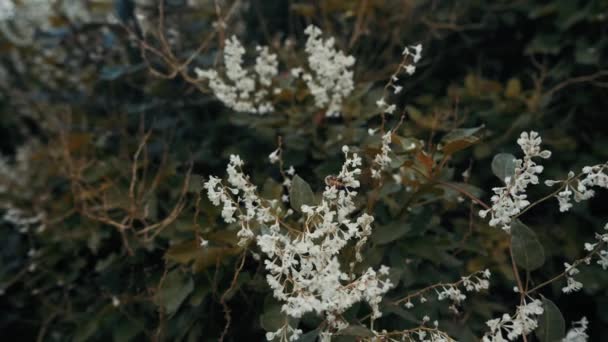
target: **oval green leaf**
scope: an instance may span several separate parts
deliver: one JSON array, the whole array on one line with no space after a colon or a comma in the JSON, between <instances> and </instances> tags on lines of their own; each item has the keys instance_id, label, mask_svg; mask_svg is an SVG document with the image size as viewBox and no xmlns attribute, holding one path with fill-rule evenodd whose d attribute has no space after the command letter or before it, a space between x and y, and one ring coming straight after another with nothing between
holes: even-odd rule
<instances>
[{"instance_id":1,"label":"oval green leaf","mask_svg":"<svg viewBox=\"0 0 608 342\"><path fill-rule=\"evenodd\" d=\"M375 336L373 332L367 328L363 326L359 325L351 325L343 329L338 332L338 335L348 336L365 337L371 337Z\"/></svg>"},{"instance_id":2,"label":"oval green leaf","mask_svg":"<svg viewBox=\"0 0 608 342\"><path fill-rule=\"evenodd\" d=\"M554 342L561 341L565 336L566 327L565 326L565 321L558 307L550 300L544 297L542 299L544 312L543 313L539 320L539 325L535 332L541 342Z\"/></svg>"},{"instance_id":3,"label":"oval green leaf","mask_svg":"<svg viewBox=\"0 0 608 342\"><path fill-rule=\"evenodd\" d=\"M495 155L492 162L491 166L493 174L497 176L500 180L504 182L507 177L513 177L515 173L515 158L512 154L504 153L500 153Z\"/></svg>"},{"instance_id":4,"label":"oval green leaf","mask_svg":"<svg viewBox=\"0 0 608 342\"><path fill-rule=\"evenodd\" d=\"M518 220L515 220L511 225L511 244L514 260L517 265L529 271L537 269L543 265L545 261L545 255L543 246L539 241L536 234L528 227Z\"/></svg>"},{"instance_id":5,"label":"oval green leaf","mask_svg":"<svg viewBox=\"0 0 608 342\"><path fill-rule=\"evenodd\" d=\"M296 174L292 179L292 183L289 195L291 207L296 211L301 212L301 205L314 205L314 194L309 184Z\"/></svg>"},{"instance_id":6,"label":"oval green leaf","mask_svg":"<svg viewBox=\"0 0 608 342\"><path fill-rule=\"evenodd\" d=\"M178 268L168 273L162 284L157 296L158 303L164 308L168 316L172 316L179 308L183 302L190 294L194 288L194 283L192 279L189 275L182 273Z\"/></svg>"}]
</instances>

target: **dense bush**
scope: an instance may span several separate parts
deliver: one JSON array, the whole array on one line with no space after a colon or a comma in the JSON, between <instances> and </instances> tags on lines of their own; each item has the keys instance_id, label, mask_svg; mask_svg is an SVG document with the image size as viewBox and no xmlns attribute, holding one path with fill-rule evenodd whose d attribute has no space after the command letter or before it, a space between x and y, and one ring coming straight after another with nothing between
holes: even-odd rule
<instances>
[{"instance_id":1,"label":"dense bush","mask_svg":"<svg viewBox=\"0 0 608 342\"><path fill-rule=\"evenodd\" d=\"M0 239L0 298L2 335L31 340L261 340L301 335L299 342L330 337L336 341L365 340L500 341L499 325L506 340L556 341L568 334L567 341L599 340L608 332L606 250L608 166L607 92L608 4L604 1L454 1L362 0L358 1L62 0L0 0Z\"/></svg>"}]
</instances>

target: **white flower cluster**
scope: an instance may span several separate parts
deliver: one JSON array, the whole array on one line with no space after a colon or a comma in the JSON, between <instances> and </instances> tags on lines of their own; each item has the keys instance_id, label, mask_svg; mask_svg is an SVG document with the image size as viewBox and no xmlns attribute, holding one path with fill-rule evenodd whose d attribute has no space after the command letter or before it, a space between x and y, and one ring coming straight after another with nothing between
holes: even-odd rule
<instances>
[{"instance_id":1,"label":"white flower cluster","mask_svg":"<svg viewBox=\"0 0 608 342\"><path fill-rule=\"evenodd\" d=\"M379 304L383 295L393 286L388 278L389 269L383 265L377 272L370 268L358 276L343 272L337 255L351 241L356 241L356 260L361 261L360 251L371 232L373 217L364 213L355 218L349 218L356 209L354 201L359 185L357 178L360 173L361 158L355 153L350 153L346 146L342 149L347 159L337 177L345 186L338 188L334 185L326 186L321 203L315 206L304 205L300 208L302 216L300 229L293 228L282 221L289 213L281 218L281 210L275 205L278 201L267 201L258 197L255 186L251 185L247 176L241 170L243 163L238 156L231 156L227 169L229 185L225 186L219 178L211 177L204 186L211 201L216 206L222 206L222 216L227 223L239 222L242 226L238 234L242 246L255 237L260 249L266 257L264 263L268 272L267 281L275 297L284 302L282 312L297 319L306 313L313 312L324 317L328 323L328 332L339 330L348 326L339 316L357 302L364 301L371 305L373 318L380 317ZM290 327L267 335L273 338L288 333L297 333L296 329ZM251 221L257 222L262 228L262 233L256 236L251 229ZM288 231L282 231L283 225Z\"/></svg>"},{"instance_id":2,"label":"white flower cluster","mask_svg":"<svg viewBox=\"0 0 608 342\"><path fill-rule=\"evenodd\" d=\"M502 317L490 320L486 322L490 330L482 339L483 342L506 342L503 333L506 333L509 341L514 341L520 336L529 334L538 327L538 317L544 312L543 308L542 301L535 299L530 302L517 307L515 315L511 316L505 313Z\"/></svg>"},{"instance_id":3,"label":"white flower cluster","mask_svg":"<svg viewBox=\"0 0 608 342\"><path fill-rule=\"evenodd\" d=\"M579 291L583 288L583 284L575 279L573 277L579 273L577 266L583 262L588 265L590 264L594 256L598 257L597 263L605 270L608 269L608 249L606 249L606 245L608 245L608 233L596 234L596 243L584 243L584 249L588 252L592 252L585 257L585 258L575 261L572 265L568 263L564 263L565 270L564 275L566 279L566 285L562 289L563 292L567 294ZM608 230L608 223L604 226L604 230Z\"/></svg>"},{"instance_id":4,"label":"white flower cluster","mask_svg":"<svg viewBox=\"0 0 608 342\"><path fill-rule=\"evenodd\" d=\"M412 63L403 66L407 74L412 75L415 73L416 68L415 64L418 63L421 58L422 49L422 45L420 44L416 44L418 45L406 46L404 49L402 53L403 56L408 57L408 56L412 58Z\"/></svg>"},{"instance_id":5,"label":"white flower cluster","mask_svg":"<svg viewBox=\"0 0 608 342\"><path fill-rule=\"evenodd\" d=\"M574 292L576 292L582 289L583 285L582 283L574 279L573 276L579 273L579 270L574 266L567 263L564 263L567 284L566 286L562 288L562 291L567 294Z\"/></svg>"},{"instance_id":6,"label":"white flower cluster","mask_svg":"<svg viewBox=\"0 0 608 342\"><path fill-rule=\"evenodd\" d=\"M44 220L46 216L43 212L41 212L33 216L20 209L9 206L3 216L3 220L9 223L14 225L15 227L20 233L25 234L33 230L38 233L43 232L46 227L44 223Z\"/></svg>"},{"instance_id":7,"label":"white flower cluster","mask_svg":"<svg viewBox=\"0 0 608 342\"><path fill-rule=\"evenodd\" d=\"M21 0L17 1L13 0L0 0L0 20L9 20L13 19L18 20L22 20L26 19L33 20L46 20L52 10L52 7L56 0Z\"/></svg>"},{"instance_id":8,"label":"white flower cluster","mask_svg":"<svg viewBox=\"0 0 608 342\"><path fill-rule=\"evenodd\" d=\"M356 209L353 200L357 192L345 189L338 189L334 186L327 186L323 194L323 199L318 206L302 206L301 210L305 218L303 231L295 237L280 232L278 222L269 228L272 233L258 236L258 245L267 256L266 268L270 273L267 277L267 281L273 290L275 297L286 302L282 311L293 317L299 317L308 312L315 312L320 315L324 315L332 328L339 329L344 327L344 323L337 316L357 302L364 300L372 306L374 318L381 315L378 308L382 296L392 285L388 279L383 280L388 274L388 267L383 267L377 272L370 268L357 278L342 271L337 256L350 240L359 239L357 245L358 249L371 233L372 216L362 214L354 220L349 219L349 215ZM348 149L344 148L347 160L338 176L348 188L357 188L359 184L355 177L361 172L358 167L362 163L360 158L356 153L349 158ZM361 260L359 252L356 259Z\"/></svg>"},{"instance_id":9,"label":"white flower cluster","mask_svg":"<svg viewBox=\"0 0 608 342\"><path fill-rule=\"evenodd\" d=\"M209 86L217 98L230 108L240 112L263 114L273 111L274 107L272 103L268 98L271 93L272 80L278 73L278 63L277 56L269 52L268 47L257 47L258 53L254 68L255 73L252 73L244 67L243 56L246 51L235 35L226 40L224 50L225 78L219 75L217 71L212 69L204 70L197 68L195 72L199 78L208 80Z\"/></svg>"},{"instance_id":10,"label":"white flower cluster","mask_svg":"<svg viewBox=\"0 0 608 342\"><path fill-rule=\"evenodd\" d=\"M485 218L489 212L491 215L490 226L501 226L502 229L509 232L512 219L531 203L527 199L526 191L528 184L538 184L539 180L537 175L543 172L543 166L536 164L532 159L538 157L545 159L551 157L551 152L547 150L541 151L540 146L542 140L537 132L531 131L530 133L526 132L522 132L520 137L517 141L524 153L523 159L515 159L515 171L513 177L507 177L504 181L506 186L493 188L492 205L492 209L482 210L479 213L480 217Z\"/></svg>"},{"instance_id":11,"label":"white flower cluster","mask_svg":"<svg viewBox=\"0 0 608 342\"><path fill-rule=\"evenodd\" d=\"M467 298L467 297L457 286L451 285L441 287L441 290L436 290L438 300L441 301L447 299L453 302L448 309L457 314L459 313L458 306L461 302ZM490 274L489 270L484 270L486 271L470 276L462 277L462 284L467 292L479 292L482 290L487 290L489 287L489 280Z\"/></svg>"},{"instance_id":12,"label":"white flower cluster","mask_svg":"<svg viewBox=\"0 0 608 342\"><path fill-rule=\"evenodd\" d=\"M608 232L603 234L596 234L596 238L597 242L592 244L593 243L585 243L584 248L589 252L594 251L599 244L608 244ZM599 258L597 262L604 270L608 269L608 249L601 249L597 254ZM604 230L608 231L608 223L605 223Z\"/></svg>"},{"instance_id":13,"label":"white flower cluster","mask_svg":"<svg viewBox=\"0 0 608 342\"><path fill-rule=\"evenodd\" d=\"M441 301L448 299L453 303L449 308L452 312L457 313L459 312L457 306L468 297L464 292L478 292L489 289L489 279L492 275L488 268L485 270L476 272L467 276L463 276L460 281L450 284L438 284L433 286L438 300ZM404 306L409 309L414 307L410 297L406 297L407 301ZM420 297L420 303L425 303L427 300L421 291L415 295ZM459 288L463 287L464 291Z\"/></svg>"},{"instance_id":14,"label":"white flower cluster","mask_svg":"<svg viewBox=\"0 0 608 342\"><path fill-rule=\"evenodd\" d=\"M34 35L37 30L49 30L52 26L50 19L53 13L56 0L23 0L19 1L11 0L0 0L0 10L5 10L8 12L0 14L0 30L5 38L9 39L12 43L19 45L25 45L30 44Z\"/></svg>"},{"instance_id":15,"label":"white flower cluster","mask_svg":"<svg viewBox=\"0 0 608 342\"><path fill-rule=\"evenodd\" d=\"M19 146L16 151L14 161L9 160L9 158L0 154L0 194L11 191L13 195L26 196L32 195L27 184L31 181L29 175L33 172L31 162L33 154L38 144L35 140L29 143Z\"/></svg>"},{"instance_id":16,"label":"white flower cluster","mask_svg":"<svg viewBox=\"0 0 608 342\"><path fill-rule=\"evenodd\" d=\"M281 196L281 200L286 203L290 201L288 193L291 188L292 179L295 174L295 170L292 164L287 170L283 171L282 159L282 151L281 146L275 150L269 154L268 159L271 164L275 164L278 162L280 162L281 173L284 179L282 185L288 191Z\"/></svg>"},{"instance_id":17,"label":"white flower cluster","mask_svg":"<svg viewBox=\"0 0 608 342\"><path fill-rule=\"evenodd\" d=\"M264 206L262 201L256 193L257 188L249 182L249 177L242 172L243 161L236 155L231 155L227 169L229 185L225 186L219 178L213 176L204 184L208 197L215 206L222 206L222 217L226 223L234 223L238 220L241 226L240 230L237 234L240 246L244 246L255 237L251 227L252 221L263 225L275 221L275 217L271 212L271 206L275 206L277 201L267 201L270 206Z\"/></svg>"},{"instance_id":18,"label":"white flower cluster","mask_svg":"<svg viewBox=\"0 0 608 342\"><path fill-rule=\"evenodd\" d=\"M456 341L446 333L438 329L438 321L434 321L434 327L424 326L399 332L394 332L388 333L384 331L371 341L375 342L386 341L397 342L395 341L410 342L452 342ZM426 323L431 319L427 316L425 316L422 321ZM395 338L400 335L399 339Z\"/></svg>"},{"instance_id":19,"label":"white flower cluster","mask_svg":"<svg viewBox=\"0 0 608 342\"><path fill-rule=\"evenodd\" d=\"M393 114L395 112L396 108L396 104L391 104L389 105L386 101L384 97L383 97L376 101L376 103L377 107L385 113L389 114ZM401 87L400 86L394 91L401 91Z\"/></svg>"},{"instance_id":20,"label":"white flower cluster","mask_svg":"<svg viewBox=\"0 0 608 342\"><path fill-rule=\"evenodd\" d=\"M284 179L282 183L283 186L285 187L286 191L281 197L282 202L289 203L290 199L289 196L289 192L291 188L292 183L292 179L295 174L295 170L293 166L290 166L284 173ZM289 213L293 210L289 209L288 211Z\"/></svg>"},{"instance_id":21,"label":"white flower cluster","mask_svg":"<svg viewBox=\"0 0 608 342\"><path fill-rule=\"evenodd\" d=\"M288 324L286 324L280 328L276 331L272 332L267 332L266 337L267 341L272 341L278 338L282 342L294 341L298 341L302 334L302 330L293 328Z\"/></svg>"},{"instance_id":22,"label":"white flower cluster","mask_svg":"<svg viewBox=\"0 0 608 342\"><path fill-rule=\"evenodd\" d=\"M420 44L410 46L405 46L403 53L404 58L398 69L395 71L387 85L385 86L385 90L391 88L394 95L399 94L404 87L394 84L400 80L398 76L402 69L410 76L414 74L416 69L416 63L418 63L422 56L422 45ZM396 109L396 105L387 103L383 95L376 103L377 107L385 113L389 114L393 114Z\"/></svg>"},{"instance_id":23,"label":"white flower cluster","mask_svg":"<svg viewBox=\"0 0 608 342\"><path fill-rule=\"evenodd\" d=\"M12 0L0 0L0 21L3 21L12 18L15 14L15 5Z\"/></svg>"},{"instance_id":24,"label":"white flower cluster","mask_svg":"<svg viewBox=\"0 0 608 342\"><path fill-rule=\"evenodd\" d=\"M579 321L574 321L571 329L567 333L565 337L561 342L587 342L589 336L586 332L588 327L588 321L586 317L582 317Z\"/></svg>"},{"instance_id":25,"label":"white flower cluster","mask_svg":"<svg viewBox=\"0 0 608 342\"><path fill-rule=\"evenodd\" d=\"M304 32L308 37L305 46L305 50L308 55L308 68L309 72L303 71L302 68L294 68L291 72L293 76L297 77L301 76L313 97L317 108L326 108L326 116L331 117L339 116L343 100L354 90L353 73L350 69L355 63L355 58L335 48L335 41L333 37L323 41L322 32L317 26L309 25Z\"/></svg>"},{"instance_id":26,"label":"white flower cluster","mask_svg":"<svg viewBox=\"0 0 608 342\"><path fill-rule=\"evenodd\" d=\"M269 98L271 94L280 92L281 88L272 88L272 82L278 73L278 63L277 56L269 52L268 47L259 47L253 74L243 66L243 57L245 50L237 37L233 36L225 41L224 56L224 62L226 70L226 77L221 76L218 72L212 69L202 70L198 68L195 71L199 79L206 79L215 96L227 106L237 111L261 114L272 112L275 108ZM308 37L305 47L308 65L306 69L299 67L291 68L291 75L296 78L302 78L314 99L316 108L326 109L326 116L331 117L340 115L343 100L354 90L353 73L351 69L355 62L355 58L335 48L335 41L332 37L323 41L321 29L311 25L306 28L305 33Z\"/></svg>"},{"instance_id":27,"label":"white flower cluster","mask_svg":"<svg viewBox=\"0 0 608 342\"><path fill-rule=\"evenodd\" d=\"M28 199L35 194L30 183L34 180L32 172L37 172L36 168L32 166L32 157L37 148L38 142L32 139L29 143L19 146L16 151L14 161L0 154L0 196L9 192L11 200L0 202L0 209L6 210L2 218L6 221L14 225L19 232L24 234L33 231L38 233L43 232L46 228L44 222L46 215L44 212L37 209L33 209L22 210L15 205L19 198Z\"/></svg>"},{"instance_id":28,"label":"white flower cluster","mask_svg":"<svg viewBox=\"0 0 608 342\"><path fill-rule=\"evenodd\" d=\"M273 164L274 164L280 161L281 149L279 148L270 153L268 157L270 163Z\"/></svg>"},{"instance_id":29,"label":"white flower cluster","mask_svg":"<svg viewBox=\"0 0 608 342\"><path fill-rule=\"evenodd\" d=\"M545 183L547 186L551 186L562 183L565 185L563 190L558 193L555 197L557 198L561 212L567 212L572 206L571 200L573 194L575 202L579 202L594 197L595 191L591 188L596 187L608 189L608 176L605 172L606 168L608 168L608 163L591 166L585 166L582 170L582 178L578 179L571 170L568 174L568 179L564 180L546 180Z\"/></svg>"},{"instance_id":30,"label":"white flower cluster","mask_svg":"<svg viewBox=\"0 0 608 342\"><path fill-rule=\"evenodd\" d=\"M382 139L381 152L375 156L374 161L374 165L371 170L372 174L372 178L378 179L381 178L381 171L388 167L392 160L389 156L391 150L390 146L393 132L390 131L382 135Z\"/></svg>"}]
</instances>

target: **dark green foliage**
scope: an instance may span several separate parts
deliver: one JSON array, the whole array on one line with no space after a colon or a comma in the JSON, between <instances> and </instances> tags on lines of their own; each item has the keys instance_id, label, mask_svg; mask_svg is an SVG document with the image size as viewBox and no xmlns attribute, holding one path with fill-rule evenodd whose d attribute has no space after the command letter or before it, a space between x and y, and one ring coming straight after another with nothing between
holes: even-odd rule
<instances>
[{"instance_id":1,"label":"dark green foliage","mask_svg":"<svg viewBox=\"0 0 608 342\"><path fill-rule=\"evenodd\" d=\"M407 108L405 120L393 136L394 160L386 177L406 167L410 172L399 185L389 181L378 189L369 174L363 174L359 210L375 216L373 233L363 252L362 269L387 264L394 287L381 305L384 316L374 324L377 330L413 328L425 314L460 341L474 341L486 331L485 321L512 310L519 302L509 256L511 246L516 264L530 273L532 287L563 271L563 262L583 256L582 248L607 221L605 193L561 216L553 199L524 213L510 237L476 216L480 207L461 197L463 190L489 203L492 190L514 172L512 157L522 155L515 142L521 130L537 130L553 156L543 163L547 179L564 178L568 171L608 160L607 96L608 68L608 2L599 0L511 1L273 1L251 0L245 9L236 10L225 33L238 35L246 45L269 44L284 63L304 60L302 31L311 21L336 38L338 46L358 58L355 69L356 89L345 103L342 118L324 118L297 84L284 84L290 91L278 99L276 115L259 116L233 112L188 80L195 67L215 67L219 41L215 35L189 66L174 75L167 61L146 50L144 56L120 24L92 23L75 25L58 16L52 33L38 33L36 45L20 46L0 35L0 152L13 160L18 146L36 140L28 169L20 174L27 182L0 196L1 216L9 202L33 215L44 210L46 230L24 232L0 219L0 333L26 340L128 341L151 340L186 341L232 341L263 341L265 331L277 328L285 320L266 283L263 265L237 244L237 226L223 224L219 210L207 200L201 185L210 175L223 176L229 154L240 154L252 181L266 197L277 198L286 193L278 167L269 164L267 156L276 149L277 136L281 136L284 165L295 167L290 205L294 210L318 200L327 175L337 174L343 160L342 145L353 146L369 163L381 144L366 131L381 125L376 104L384 85L400 61L403 45L421 42L424 47L423 58L414 77L402 77L403 92L394 97L400 108ZM607 274L594 264L577 276L586 285L581 292L566 297L561 291L563 280L542 289L545 312L536 334L541 341L557 341L571 321L586 315L591 322L591 341L608 335ZM212 2L193 11L182 1L165 1L166 31L180 32L170 43L176 61L186 61L213 30L217 14ZM459 281L460 277L486 268L493 270L490 293L469 294L457 315L434 297L410 310L392 302L431 284ZM139 27L129 12L121 8L119 17L157 49L161 45L157 34ZM298 325L306 333L300 341L315 341L321 320L304 315ZM342 333L344 341L369 334L367 328L357 324ZM155 30L159 28L157 6L140 6ZM370 312L363 303L346 312L352 323ZM538 199L551 191L542 184L530 188L530 196ZM352 249L339 256L345 265L354 258ZM387 117L387 128L396 127L399 116ZM278 44L288 37L296 41L294 48ZM233 1L224 1L221 12L227 14ZM97 48L101 57L90 57ZM132 1L116 1L123 7ZM100 8L107 14L114 7ZM201 249L201 238L209 244Z\"/></svg>"}]
</instances>

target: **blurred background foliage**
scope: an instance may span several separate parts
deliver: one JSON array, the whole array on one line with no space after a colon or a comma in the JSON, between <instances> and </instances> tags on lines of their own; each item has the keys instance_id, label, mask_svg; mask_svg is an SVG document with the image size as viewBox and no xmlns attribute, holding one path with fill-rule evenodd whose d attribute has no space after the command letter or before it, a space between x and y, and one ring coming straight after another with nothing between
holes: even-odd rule
<instances>
[{"instance_id":1,"label":"blurred background foliage","mask_svg":"<svg viewBox=\"0 0 608 342\"><path fill-rule=\"evenodd\" d=\"M22 224L0 221L0 307L2 336L19 336L24 340L145 340L216 341L225 330L225 341L259 340L278 323L277 307L265 282L263 266L236 246L235 229L221 223L218 212L200 193L204 177L223 174L228 154L239 154L246 162L247 170L266 195L282 194L280 172L266 161L282 136L285 165L292 165L317 193L322 191L324 177L340 168L342 145L359 146L364 156L372 157L380 142L366 131L381 124L376 104L384 84L400 62L404 45L422 43L425 52L416 74L403 82L404 91L395 99L407 114L395 137L398 162L418 164L430 177L425 180L394 167L404 181L373 192L369 175L364 175L362 192L372 203L376 227L362 267L388 265L396 287L387 296L383 318L376 324L389 330L409 327L427 313L459 341L477 341L486 329L484 321L513 309L518 300L508 257L508 236L476 217L477 208L438 182L456 183L487 201L490 189L498 184L489 167L493 156L500 152L517 153L515 141L521 130L538 130L554 156L545 163L547 178L559 178L580 167L608 160L608 24L608 2L602 0L508 1L371 0L265 1L166 0L161 8L156 1L56 1L47 10L20 8L15 17L3 20L0 38L0 150L14 175L0 174L2 212L20 212ZM303 60L303 29L310 23L320 26L327 36L334 36L339 47L356 57L356 89L346 101L341 118L327 118L306 99L305 90L286 75L279 80L288 91L276 98L277 112L264 117L234 112L220 104L193 75L193 68L218 66L223 38L235 34L248 46L269 45L283 63ZM607 220L607 194L602 193L590 202L576 205L570 214L561 216L553 199L522 217L539 236L548 257L545 266L531 275L539 283L563 270L563 262L582 256L582 247ZM589 317L593 342L608 334L608 276L596 267L582 268L583 292L564 296L559 283L542 291L560 307L567 321ZM408 311L389 302L433 283L457 281L460 276L486 268L493 272L490 293L473 294L455 314L433 299ZM306 316L299 324L312 337L319 320ZM353 321L369 312L363 304L348 312ZM540 184L531 194L541 197L549 190ZM211 242L206 249L198 245L201 237ZM395 116L386 123L392 128L399 119Z\"/></svg>"}]
</instances>

